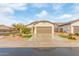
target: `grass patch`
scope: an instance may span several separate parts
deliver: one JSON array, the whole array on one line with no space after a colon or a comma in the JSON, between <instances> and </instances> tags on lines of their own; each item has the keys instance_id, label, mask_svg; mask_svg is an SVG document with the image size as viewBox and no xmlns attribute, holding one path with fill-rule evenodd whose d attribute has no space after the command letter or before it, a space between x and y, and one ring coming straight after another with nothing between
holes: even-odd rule
<instances>
[{"instance_id":1,"label":"grass patch","mask_svg":"<svg viewBox=\"0 0 79 59\"><path fill-rule=\"evenodd\" d=\"M67 38L67 36L65 35L59 35L60 37Z\"/></svg>"},{"instance_id":2,"label":"grass patch","mask_svg":"<svg viewBox=\"0 0 79 59\"><path fill-rule=\"evenodd\" d=\"M32 37L31 33L30 35L26 34L21 36L24 38L31 38Z\"/></svg>"}]
</instances>

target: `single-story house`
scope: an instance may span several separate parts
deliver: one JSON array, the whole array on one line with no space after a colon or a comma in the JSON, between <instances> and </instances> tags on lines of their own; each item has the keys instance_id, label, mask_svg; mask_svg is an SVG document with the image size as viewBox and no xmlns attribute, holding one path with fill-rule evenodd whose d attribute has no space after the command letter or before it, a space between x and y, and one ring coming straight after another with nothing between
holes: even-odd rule
<instances>
[{"instance_id":1,"label":"single-story house","mask_svg":"<svg viewBox=\"0 0 79 59\"><path fill-rule=\"evenodd\" d=\"M2 25L0 25L0 34L12 33L16 33L18 31L13 28L8 26Z\"/></svg>"},{"instance_id":2,"label":"single-story house","mask_svg":"<svg viewBox=\"0 0 79 59\"><path fill-rule=\"evenodd\" d=\"M41 20L39 21L35 21L27 25L26 26L31 29L31 33L34 34L54 34L54 23L51 22L46 20Z\"/></svg>"},{"instance_id":3,"label":"single-story house","mask_svg":"<svg viewBox=\"0 0 79 59\"><path fill-rule=\"evenodd\" d=\"M58 32L59 26L60 25L65 24L62 22L54 22L54 32Z\"/></svg>"},{"instance_id":4,"label":"single-story house","mask_svg":"<svg viewBox=\"0 0 79 59\"><path fill-rule=\"evenodd\" d=\"M58 30L60 32L64 32L74 34L74 33L78 33L79 31L79 19L65 23L61 25L59 25Z\"/></svg>"}]
</instances>

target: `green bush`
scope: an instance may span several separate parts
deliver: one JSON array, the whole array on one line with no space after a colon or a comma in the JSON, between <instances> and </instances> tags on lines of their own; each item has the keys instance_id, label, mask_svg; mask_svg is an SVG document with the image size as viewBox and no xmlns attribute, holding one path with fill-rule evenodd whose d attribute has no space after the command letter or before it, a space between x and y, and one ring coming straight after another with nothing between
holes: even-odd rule
<instances>
[{"instance_id":1,"label":"green bush","mask_svg":"<svg viewBox=\"0 0 79 59\"><path fill-rule=\"evenodd\" d=\"M26 34L21 36L24 38L31 38L32 36L33 35L28 35Z\"/></svg>"},{"instance_id":2,"label":"green bush","mask_svg":"<svg viewBox=\"0 0 79 59\"><path fill-rule=\"evenodd\" d=\"M61 37L66 38L68 37L65 35L60 35Z\"/></svg>"},{"instance_id":3,"label":"green bush","mask_svg":"<svg viewBox=\"0 0 79 59\"><path fill-rule=\"evenodd\" d=\"M72 36L74 35L72 34L66 35L62 34L64 35L60 35L61 37L70 39L71 40L76 40L76 38Z\"/></svg>"},{"instance_id":4,"label":"green bush","mask_svg":"<svg viewBox=\"0 0 79 59\"><path fill-rule=\"evenodd\" d=\"M75 36L74 38L72 34L69 34L68 37L68 39L75 40L76 40Z\"/></svg>"},{"instance_id":5,"label":"green bush","mask_svg":"<svg viewBox=\"0 0 79 59\"><path fill-rule=\"evenodd\" d=\"M79 33L75 33L76 36L79 36Z\"/></svg>"},{"instance_id":6,"label":"green bush","mask_svg":"<svg viewBox=\"0 0 79 59\"><path fill-rule=\"evenodd\" d=\"M27 27L25 26L27 25L22 24L18 23L20 24L13 24L12 26L20 32L18 33L25 34L30 34L31 33L31 29Z\"/></svg>"}]
</instances>

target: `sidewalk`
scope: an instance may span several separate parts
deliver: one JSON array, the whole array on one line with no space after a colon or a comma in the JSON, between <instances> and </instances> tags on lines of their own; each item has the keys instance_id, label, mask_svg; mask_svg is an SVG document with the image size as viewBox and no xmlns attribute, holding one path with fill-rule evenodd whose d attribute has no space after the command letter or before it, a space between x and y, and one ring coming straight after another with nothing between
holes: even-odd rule
<instances>
[{"instance_id":1,"label":"sidewalk","mask_svg":"<svg viewBox=\"0 0 79 59\"><path fill-rule=\"evenodd\" d=\"M24 39L20 38L22 39L17 39L16 37L16 39L13 37L2 38L2 40L0 37L0 48L5 47L5 48L10 47L79 47L79 40L69 40L65 38L63 38L59 36L57 35L59 34L55 34L52 38L50 35L40 35L34 36L30 39Z\"/></svg>"}]
</instances>

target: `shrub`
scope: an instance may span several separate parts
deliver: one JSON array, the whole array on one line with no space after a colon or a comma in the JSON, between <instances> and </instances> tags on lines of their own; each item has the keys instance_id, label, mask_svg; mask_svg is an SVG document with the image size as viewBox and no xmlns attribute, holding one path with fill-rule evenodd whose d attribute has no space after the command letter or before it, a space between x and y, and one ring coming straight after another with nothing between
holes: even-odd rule
<instances>
[{"instance_id":1,"label":"shrub","mask_svg":"<svg viewBox=\"0 0 79 59\"><path fill-rule=\"evenodd\" d=\"M26 34L21 36L24 38L31 38L32 36L33 35L28 35Z\"/></svg>"},{"instance_id":2,"label":"shrub","mask_svg":"<svg viewBox=\"0 0 79 59\"><path fill-rule=\"evenodd\" d=\"M68 39L75 40L77 39L71 34L69 34L68 37Z\"/></svg>"},{"instance_id":3,"label":"shrub","mask_svg":"<svg viewBox=\"0 0 79 59\"><path fill-rule=\"evenodd\" d=\"M71 40L76 40L76 39L73 35L73 34L66 35L62 34L64 35L60 35L61 37L70 39Z\"/></svg>"},{"instance_id":4,"label":"shrub","mask_svg":"<svg viewBox=\"0 0 79 59\"><path fill-rule=\"evenodd\" d=\"M61 37L66 38L68 37L65 35L60 35Z\"/></svg>"},{"instance_id":5,"label":"shrub","mask_svg":"<svg viewBox=\"0 0 79 59\"><path fill-rule=\"evenodd\" d=\"M27 28L26 25L22 24L13 24L13 27L18 30L19 33L24 34L30 34L31 33L31 29Z\"/></svg>"},{"instance_id":6,"label":"shrub","mask_svg":"<svg viewBox=\"0 0 79 59\"><path fill-rule=\"evenodd\" d=\"M76 36L79 36L79 33L75 33Z\"/></svg>"}]
</instances>

